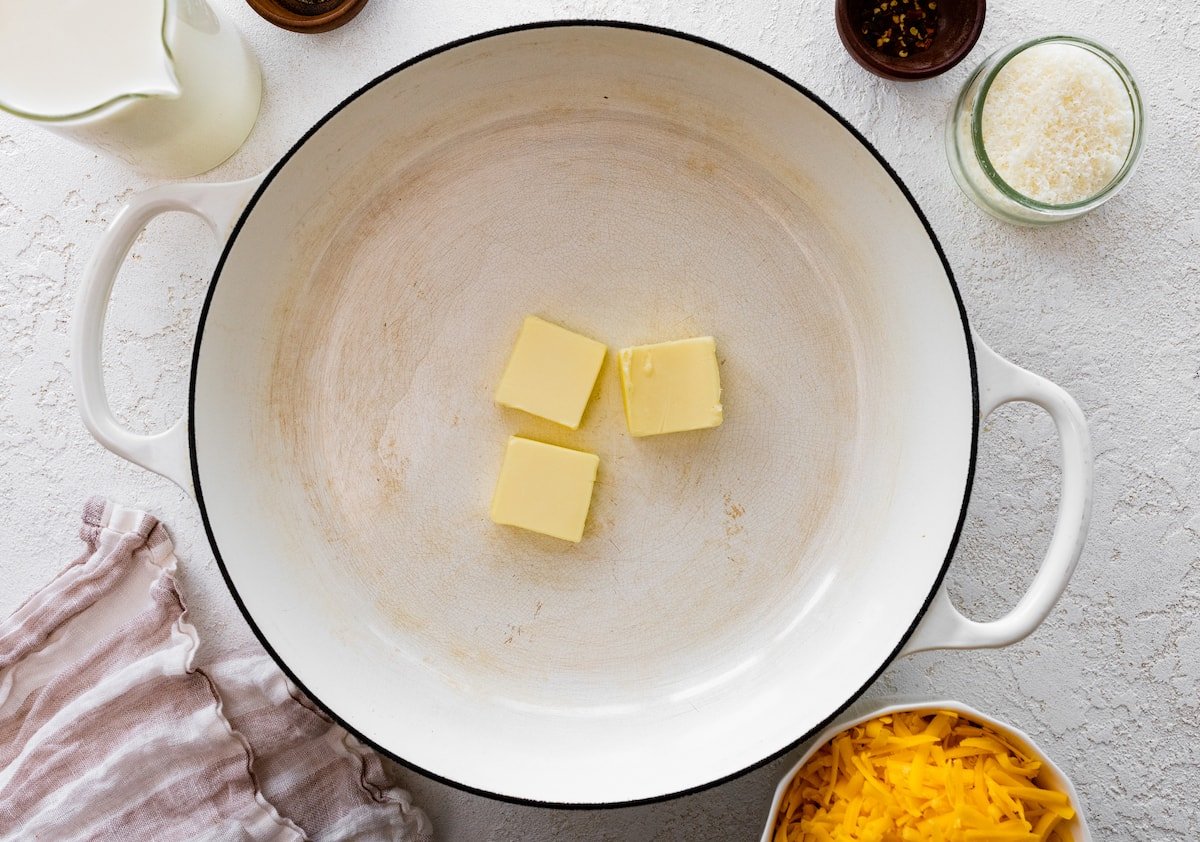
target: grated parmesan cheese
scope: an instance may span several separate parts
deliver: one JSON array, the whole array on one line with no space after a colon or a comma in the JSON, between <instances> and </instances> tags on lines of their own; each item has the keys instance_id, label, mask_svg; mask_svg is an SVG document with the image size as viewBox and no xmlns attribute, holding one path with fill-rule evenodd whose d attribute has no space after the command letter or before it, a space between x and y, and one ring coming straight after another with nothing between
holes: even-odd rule
<instances>
[{"instance_id":1,"label":"grated parmesan cheese","mask_svg":"<svg viewBox=\"0 0 1200 842\"><path fill-rule=\"evenodd\" d=\"M1001 734L946 711L912 711L883 716L842 732L815 753L793 778L776 817L773 842L1013 842L1073 842L1061 822L1075 816L1066 794L1038 785L1041 762L1022 753Z\"/></svg>"},{"instance_id":2,"label":"grated parmesan cheese","mask_svg":"<svg viewBox=\"0 0 1200 842\"><path fill-rule=\"evenodd\" d=\"M1011 59L997 74L984 101L981 127L984 147L997 173L1011 188L1032 199L1049 204L1064 204L1086 200L1098 194L1117 176L1131 148L1135 118L1130 96L1120 76L1107 62L1085 47L1066 43L1044 43L1028 48Z\"/></svg>"}]
</instances>

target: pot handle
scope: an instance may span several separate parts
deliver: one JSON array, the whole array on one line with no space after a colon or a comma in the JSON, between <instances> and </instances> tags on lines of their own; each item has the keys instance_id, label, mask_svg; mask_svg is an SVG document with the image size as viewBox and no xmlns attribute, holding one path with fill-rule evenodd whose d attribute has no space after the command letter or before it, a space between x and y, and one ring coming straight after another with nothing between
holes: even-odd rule
<instances>
[{"instance_id":1,"label":"pot handle","mask_svg":"<svg viewBox=\"0 0 1200 842\"><path fill-rule=\"evenodd\" d=\"M220 240L227 239L236 220L264 176L260 175L237 182L206 184L165 184L134 195L118 212L102 235L84 271L74 315L71 351L73 385L84 424L98 442L116 455L168 478L193 496L186 415L161 433L143 434L132 432L115 417L108 402L102 367L103 329L114 283L133 242L153 218L168 211L184 211L201 217Z\"/></svg>"},{"instance_id":2,"label":"pot handle","mask_svg":"<svg viewBox=\"0 0 1200 842\"><path fill-rule=\"evenodd\" d=\"M1080 556L1088 526L1093 494L1093 460L1086 420L1077 402L1059 386L1002 358L973 333L980 389L980 411L982 419L1003 404L1021 400L1042 407L1053 419L1061 441L1063 457L1061 494L1056 525L1045 557L1031 585L1016 606L1006 616L990 622L976 622L963 615L950 601L944 582L935 595L919 627L900 652L901 656L934 649L991 648L1012 644L1025 638L1046 618L1068 584Z\"/></svg>"}]
</instances>

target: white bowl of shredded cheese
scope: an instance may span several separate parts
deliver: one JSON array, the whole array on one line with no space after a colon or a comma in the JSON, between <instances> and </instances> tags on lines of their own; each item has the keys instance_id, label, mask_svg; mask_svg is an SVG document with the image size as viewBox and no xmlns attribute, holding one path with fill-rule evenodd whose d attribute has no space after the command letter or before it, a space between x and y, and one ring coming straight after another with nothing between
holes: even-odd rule
<instances>
[{"instance_id":1,"label":"white bowl of shredded cheese","mask_svg":"<svg viewBox=\"0 0 1200 842\"><path fill-rule=\"evenodd\" d=\"M1138 88L1126 66L1111 52L1097 43L1077 36L1056 35L1031 40L1002 50L990 57L965 85L948 123L947 146L952 172L967 195L989 213L1018 224L1042 224L1075 218L1107 201L1129 180L1143 147L1144 115Z\"/></svg>"},{"instance_id":2,"label":"white bowl of shredded cheese","mask_svg":"<svg viewBox=\"0 0 1200 842\"><path fill-rule=\"evenodd\" d=\"M952 842L975 840L1046 840L1050 842L1091 842L1079 795L1068 778L1024 732L956 700L892 700L862 701L851 706L836 722L816 736L778 785L760 842L806 842L810 840L943 839ZM972 811L979 820L989 807L1004 823L983 829L969 818ZM889 819L881 803L892 797L903 813L898 820ZM1022 830L1012 813L1031 806L1029 830ZM931 745L951 745L944 753L930 753ZM838 767L852 764L853 781ZM914 721L926 721L921 730L910 727Z\"/></svg>"}]
</instances>

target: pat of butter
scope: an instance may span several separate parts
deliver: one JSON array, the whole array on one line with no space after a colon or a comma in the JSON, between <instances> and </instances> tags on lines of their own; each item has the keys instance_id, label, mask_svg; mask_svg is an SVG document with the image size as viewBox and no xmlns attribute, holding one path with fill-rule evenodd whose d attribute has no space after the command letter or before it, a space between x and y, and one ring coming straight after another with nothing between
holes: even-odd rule
<instances>
[{"instance_id":1,"label":"pat of butter","mask_svg":"<svg viewBox=\"0 0 1200 842\"><path fill-rule=\"evenodd\" d=\"M573 542L581 541L588 512L599 463L596 455L514 436L509 439L491 509L491 518L495 523L517 527Z\"/></svg>"},{"instance_id":2,"label":"pat of butter","mask_svg":"<svg viewBox=\"0 0 1200 842\"><path fill-rule=\"evenodd\" d=\"M497 390L495 400L501 405L523 411L577 430L608 349L603 344L533 316L528 316L525 320Z\"/></svg>"},{"instance_id":3,"label":"pat of butter","mask_svg":"<svg viewBox=\"0 0 1200 842\"><path fill-rule=\"evenodd\" d=\"M627 424L632 436L644 436L716 427L722 423L721 385L714 338L709 336L622 349L619 354L619 365Z\"/></svg>"}]
</instances>

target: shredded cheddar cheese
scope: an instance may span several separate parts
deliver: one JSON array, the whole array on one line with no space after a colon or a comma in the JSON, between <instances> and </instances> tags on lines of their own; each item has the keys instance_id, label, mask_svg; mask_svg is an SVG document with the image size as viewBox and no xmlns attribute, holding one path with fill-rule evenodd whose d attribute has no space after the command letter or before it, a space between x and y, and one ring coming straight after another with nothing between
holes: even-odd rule
<instances>
[{"instance_id":1,"label":"shredded cheddar cheese","mask_svg":"<svg viewBox=\"0 0 1200 842\"><path fill-rule=\"evenodd\" d=\"M1075 816L1067 795L1039 784L1040 765L997 732L947 711L911 711L880 717L844 731L818 750L793 778L776 819L773 842L1064 842L1074 842L1060 823Z\"/></svg>"}]
</instances>

